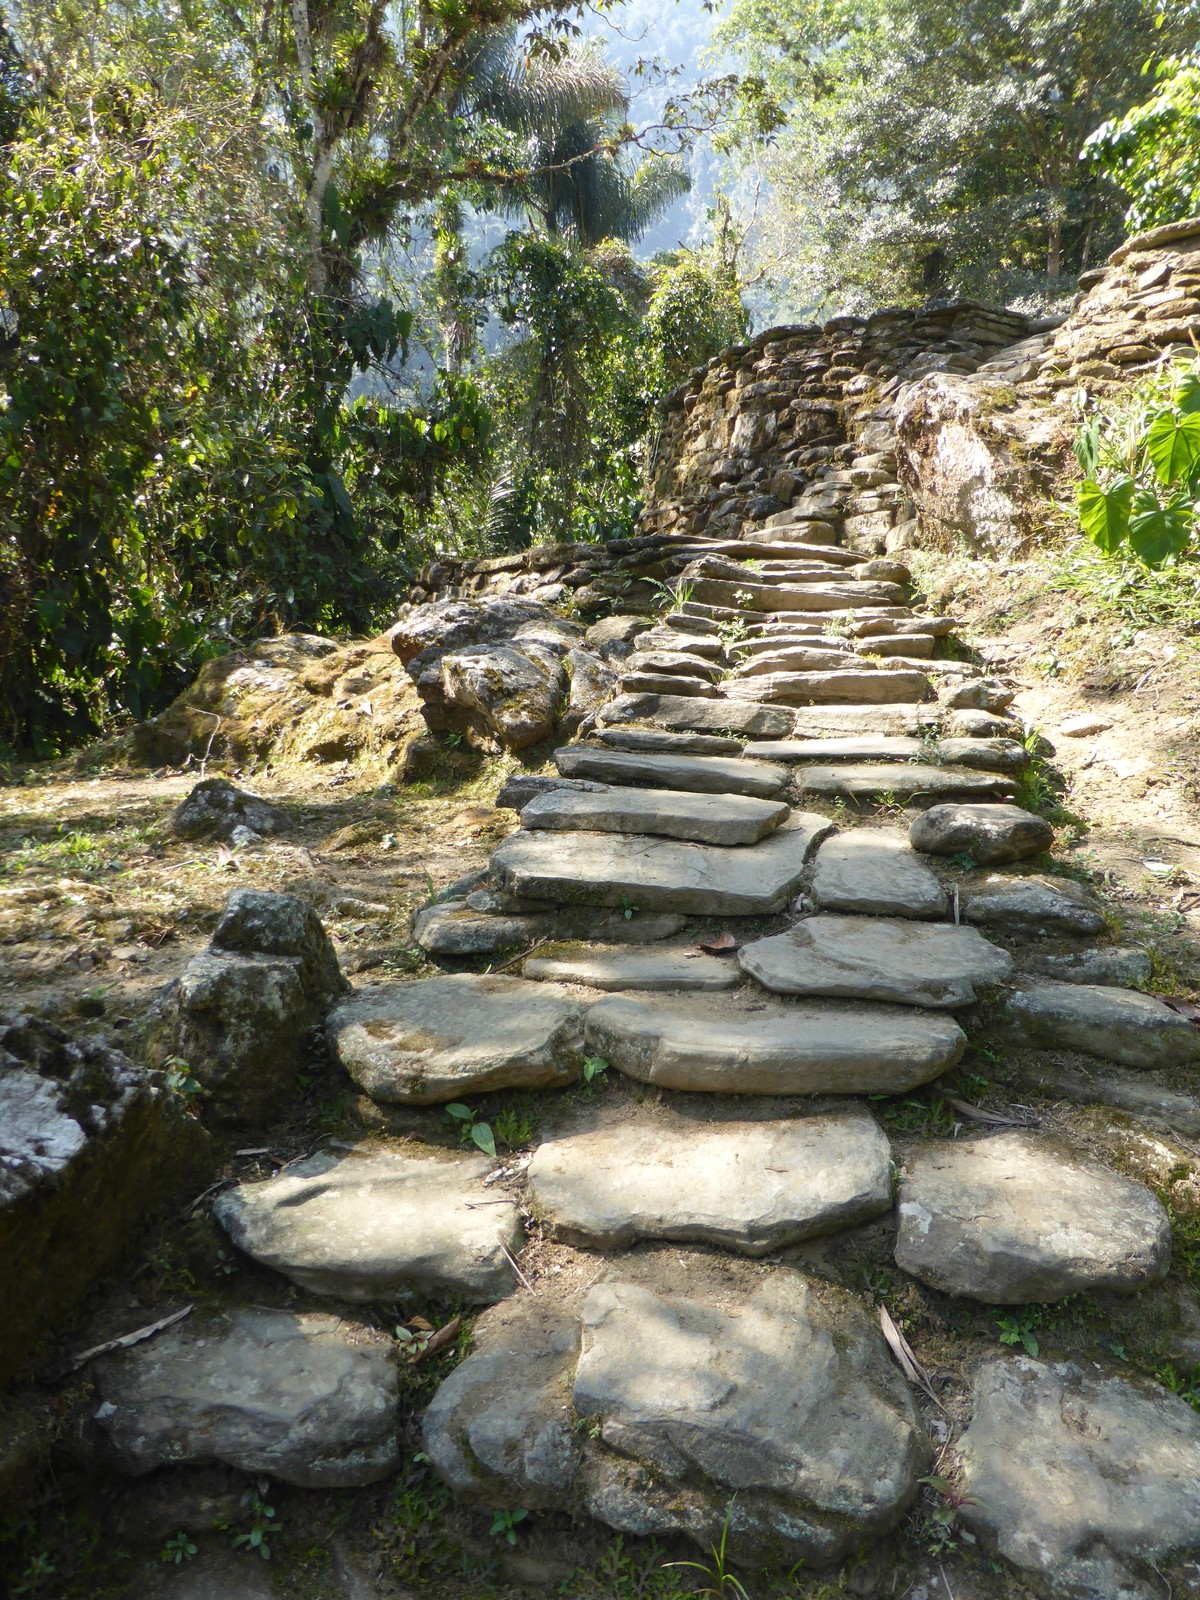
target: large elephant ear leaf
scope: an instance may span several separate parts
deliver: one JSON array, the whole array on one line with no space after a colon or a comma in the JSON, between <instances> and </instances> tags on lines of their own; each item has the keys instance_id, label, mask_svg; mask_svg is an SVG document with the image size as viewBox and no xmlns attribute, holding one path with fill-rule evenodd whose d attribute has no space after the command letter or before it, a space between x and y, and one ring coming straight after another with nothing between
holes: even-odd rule
<instances>
[{"instance_id":1,"label":"large elephant ear leaf","mask_svg":"<svg viewBox=\"0 0 1200 1600\"><path fill-rule=\"evenodd\" d=\"M1181 554L1189 542L1192 520L1192 506L1187 498L1176 498L1163 507L1152 491L1144 490L1138 493L1134 510L1129 523L1129 545L1137 557L1146 567L1159 567L1166 561Z\"/></svg>"},{"instance_id":2,"label":"large elephant ear leaf","mask_svg":"<svg viewBox=\"0 0 1200 1600\"><path fill-rule=\"evenodd\" d=\"M1178 411L1186 415L1200 413L1200 372L1193 371L1186 374L1181 381L1174 395L1174 403Z\"/></svg>"},{"instance_id":3,"label":"large elephant ear leaf","mask_svg":"<svg viewBox=\"0 0 1200 1600\"><path fill-rule=\"evenodd\" d=\"M1163 412L1152 423L1146 438L1146 447L1161 484L1168 485L1187 477L1200 458L1200 411L1177 416L1172 412Z\"/></svg>"},{"instance_id":4,"label":"large elephant ear leaf","mask_svg":"<svg viewBox=\"0 0 1200 1600\"><path fill-rule=\"evenodd\" d=\"M1078 490L1077 503L1080 524L1096 545L1107 554L1115 554L1128 533L1134 494L1134 481L1127 476L1115 480L1106 490L1091 478L1084 482Z\"/></svg>"}]
</instances>

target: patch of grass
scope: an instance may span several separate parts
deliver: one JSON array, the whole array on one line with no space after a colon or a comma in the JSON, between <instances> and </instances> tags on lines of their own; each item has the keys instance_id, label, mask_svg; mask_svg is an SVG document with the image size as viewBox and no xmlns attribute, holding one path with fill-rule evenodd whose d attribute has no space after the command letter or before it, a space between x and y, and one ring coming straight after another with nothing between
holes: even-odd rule
<instances>
[{"instance_id":1,"label":"patch of grass","mask_svg":"<svg viewBox=\"0 0 1200 1600\"><path fill-rule=\"evenodd\" d=\"M1151 570L1134 561L1109 559L1084 540L1077 540L1050 554L1046 564L1046 586L1055 591L1079 594L1095 609L1121 619L1134 629L1158 626L1172 627L1186 633L1200 633L1200 559L1182 560L1173 567Z\"/></svg>"}]
</instances>

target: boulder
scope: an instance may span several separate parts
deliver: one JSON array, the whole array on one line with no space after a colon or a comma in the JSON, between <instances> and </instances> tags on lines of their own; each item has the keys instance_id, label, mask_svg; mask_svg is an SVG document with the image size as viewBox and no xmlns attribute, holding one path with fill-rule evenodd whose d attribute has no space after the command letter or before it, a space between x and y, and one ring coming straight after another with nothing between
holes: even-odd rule
<instances>
[{"instance_id":1,"label":"boulder","mask_svg":"<svg viewBox=\"0 0 1200 1600\"><path fill-rule=\"evenodd\" d=\"M967 888L964 894L964 914L967 920L1012 935L1057 935L1093 937L1107 931L1104 918L1094 898L1086 889L1069 879L1037 874L1018 876L991 874Z\"/></svg>"},{"instance_id":2,"label":"boulder","mask_svg":"<svg viewBox=\"0 0 1200 1600\"><path fill-rule=\"evenodd\" d=\"M1073 1051L1126 1066L1144 1069L1166 1068L1200 1061L1200 1028L1160 1000L1126 989L1088 983L1031 982L1013 991L1004 1002L1000 1026L1004 1037L1020 1045Z\"/></svg>"},{"instance_id":3,"label":"boulder","mask_svg":"<svg viewBox=\"0 0 1200 1600\"><path fill-rule=\"evenodd\" d=\"M986 677L978 677L948 689L942 700L943 707L950 711L968 710L981 711L995 714L1006 710L1015 698L1013 690L999 680Z\"/></svg>"},{"instance_id":4,"label":"boulder","mask_svg":"<svg viewBox=\"0 0 1200 1600\"><path fill-rule=\"evenodd\" d=\"M412 1153L363 1146L348 1150L327 1150L291 1165L267 1181L240 1184L223 1192L214 1203L214 1214L240 1250L312 1292L356 1301L401 1300L451 1294L479 1303L501 1298L516 1286L506 1250L519 1255L524 1236L517 1208L501 1195L489 1196L481 1184L493 1164L484 1156L436 1152Z\"/></svg>"},{"instance_id":5,"label":"boulder","mask_svg":"<svg viewBox=\"0 0 1200 1600\"><path fill-rule=\"evenodd\" d=\"M206 1092L208 1107L218 1119L239 1124L269 1119L287 1106L309 1048L309 1037L335 1002L350 990L316 912L298 898L260 890L238 889L232 892L207 950L191 960L180 977L165 989L153 1007L146 1038L147 1059L156 1067L181 1058Z\"/></svg>"},{"instance_id":6,"label":"boulder","mask_svg":"<svg viewBox=\"0 0 1200 1600\"><path fill-rule=\"evenodd\" d=\"M895 918L824 915L806 917L786 932L744 945L737 957L742 968L765 987L777 993L861 999L943 1009L967 1006L975 1002L977 986L1001 983L1011 974L1012 956L982 938L976 930L947 923L919 923Z\"/></svg>"},{"instance_id":7,"label":"boulder","mask_svg":"<svg viewBox=\"0 0 1200 1600\"><path fill-rule=\"evenodd\" d=\"M568 681L567 702L558 719L556 730L572 737L586 719L595 713L615 695L619 681L617 672L598 654L577 647L569 650L563 660Z\"/></svg>"},{"instance_id":8,"label":"boulder","mask_svg":"<svg viewBox=\"0 0 1200 1600\"><path fill-rule=\"evenodd\" d=\"M909 838L914 850L942 856L969 856L978 865L1004 864L1043 853L1052 847L1055 836L1053 827L1043 819L1013 804L950 804L932 806L913 821L909 830Z\"/></svg>"},{"instance_id":9,"label":"boulder","mask_svg":"<svg viewBox=\"0 0 1200 1600\"><path fill-rule=\"evenodd\" d=\"M74 1313L97 1282L137 1250L154 1220L204 1187L210 1167L209 1138L174 1098L118 1051L97 1040L75 1039L56 1027L13 1012L0 1013L0 1249L6 1290L0 1312L0 1384L6 1384L34 1357L41 1342Z\"/></svg>"},{"instance_id":10,"label":"boulder","mask_svg":"<svg viewBox=\"0 0 1200 1600\"><path fill-rule=\"evenodd\" d=\"M1024 745L1011 738L946 737L939 741L936 747L937 758L942 765L960 765L983 770L1019 775L1029 763L1032 757Z\"/></svg>"},{"instance_id":11,"label":"boulder","mask_svg":"<svg viewBox=\"0 0 1200 1600\"><path fill-rule=\"evenodd\" d=\"M741 993L728 995L642 998L613 994L595 1003L587 1014L586 1048L628 1076L669 1089L722 1094L832 1094L897 1093L930 1081L958 1062L965 1048L966 1038L952 1018L895 1006L840 1005L830 1001L786 1002Z\"/></svg>"},{"instance_id":12,"label":"boulder","mask_svg":"<svg viewBox=\"0 0 1200 1600\"><path fill-rule=\"evenodd\" d=\"M383 1102L433 1104L503 1088L563 1087L577 1076L581 1058L583 1007L557 987L510 977L457 974L363 990L330 1014L326 1028L331 1049L354 1081L371 1097Z\"/></svg>"},{"instance_id":13,"label":"boulder","mask_svg":"<svg viewBox=\"0 0 1200 1600\"><path fill-rule=\"evenodd\" d=\"M912 1502L931 1455L911 1397L871 1321L847 1293L781 1267L764 1276L747 1265L738 1275L692 1256L685 1275L671 1258L650 1255L592 1286L570 1315L518 1304L482 1332L478 1348L445 1382L425 1414L425 1446L435 1466L457 1493L491 1505L578 1509L620 1531L640 1536L681 1534L706 1547L728 1522L729 1552L738 1560L827 1564L894 1527Z\"/></svg>"},{"instance_id":14,"label":"boulder","mask_svg":"<svg viewBox=\"0 0 1200 1600\"><path fill-rule=\"evenodd\" d=\"M964 1524L1047 1594L1069 1600L1156 1600L1165 1593L1161 1568L1176 1558L1195 1557L1200 1550L1200 1415L1183 1400L1148 1380L1069 1363L1042 1363L1018 1355L986 1360L975 1377L973 1418L960 1444Z\"/></svg>"},{"instance_id":15,"label":"boulder","mask_svg":"<svg viewBox=\"0 0 1200 1600\"><path fill-rule=\"evenodd\" d=\"M782 1121L702 1120L663 1108L651 1118L597 1125L543 1141L527 1170L534 1211L561 1237L602 1249L629 1247L638 1237L703 1242L755 1257L814 1236L853 1226L892 1209L890 1144L865 1107Z\"/></svg>"},{"instance_id":16,"label":"boulder","mask_svg":"<svg viewBox=\"0 0 1200 1600\"><path fill-rule=\"evenodd\" d=\"M106 1454L122 1472L140 1475L168 1465L223 1463L244 1472L263 1475L305 1488L343 1488L372 1483L394 1471L401 1461L397 1431L397 1379L391 1339L333 1315L244 1307L189 1318L142 1344L96 1364L94 1423Z\"/></svg>"},{"instance_id":17,"label":"boulder","mask_svg":"<svg viewBox=\"0 0 1200 1600\"><path fill-rule=\"evenodd\" d=\"M202 779L172 811L168 826L175 836L182 839L220 838L228 841L238 827L259 835L269 835L284 831L288 820L282 811L257 795L237 788L227 778Z\"/></svg>"},{"instance_id":18,"label":"boulder","mask_svg":"<svg viewBox=\"0 0 1200 1600\"><path fill-rule=\"evenodd\" d=\"M977 1140L928 1142L906 1155L899 1194L899 1228L895 1258L903 1270L944 1293L998 1305L1055 1301L1080 1292L1133 1292L1159 1281L1170 1264L1171 1228L1164 1208L1149 1190L1079 1153L1020 1130Z\"/></svg>"}]
</instances>

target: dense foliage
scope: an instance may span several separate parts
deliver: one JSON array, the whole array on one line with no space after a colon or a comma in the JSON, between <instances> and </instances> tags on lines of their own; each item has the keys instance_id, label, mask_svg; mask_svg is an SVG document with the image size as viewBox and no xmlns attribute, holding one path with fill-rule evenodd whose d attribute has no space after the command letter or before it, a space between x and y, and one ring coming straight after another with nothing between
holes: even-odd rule
<instances>
[{"instance_id":1,"label":"dense foliage","mask_svg":"<svg viewBox=\"0 0 1200 1600\"><path fill-rule=\"evenodd\" d=\"M1157 65L1154 93L1119 118L1105 123L1086 141L1085 152L1132 199L1124 220L1132 232L1194 215L1200 210L1200 53L1187 56L1170 58Z\"/></svg>"},{"instance_id":2,"label":"dense foliage","mask_svg":"<svg viewBox=\"0 0 1200 1600\"><path fill-rule=\"evenodd\" d=\"M794 303L866 307L962 291L995 299L1053 299L1081 269L1102 259L1121 236L1124 199L1109 175L1079 156L1098 124L1122 117L1144 93L1143 62L1186 39L1193 24L1172 14L1162 27L1149 0L853 0L736 0L723 39L762 73L792 117L764 164L774 192L764 229L768 264L792 278ZM742 160L761 160L755 140Z\"/></svg>"}]
</instances>

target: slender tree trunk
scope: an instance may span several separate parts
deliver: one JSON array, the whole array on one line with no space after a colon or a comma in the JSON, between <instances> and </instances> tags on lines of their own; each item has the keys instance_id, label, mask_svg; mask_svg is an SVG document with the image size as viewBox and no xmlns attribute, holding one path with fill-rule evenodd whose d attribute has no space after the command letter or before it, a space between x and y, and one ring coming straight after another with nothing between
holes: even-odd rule
<instances>
[{"instance_id":1,"label":"slender tree trunk","mask_svg":"<svg viewBox=\"0 0 1200 1600\"><path fill-rule=\"evenodd\" d=\"M1053 279L1060 277L1063 239L1063 220L1060 212L1051 217L1047 255L1047 275Z\"/></svg>"}]
</instances>

